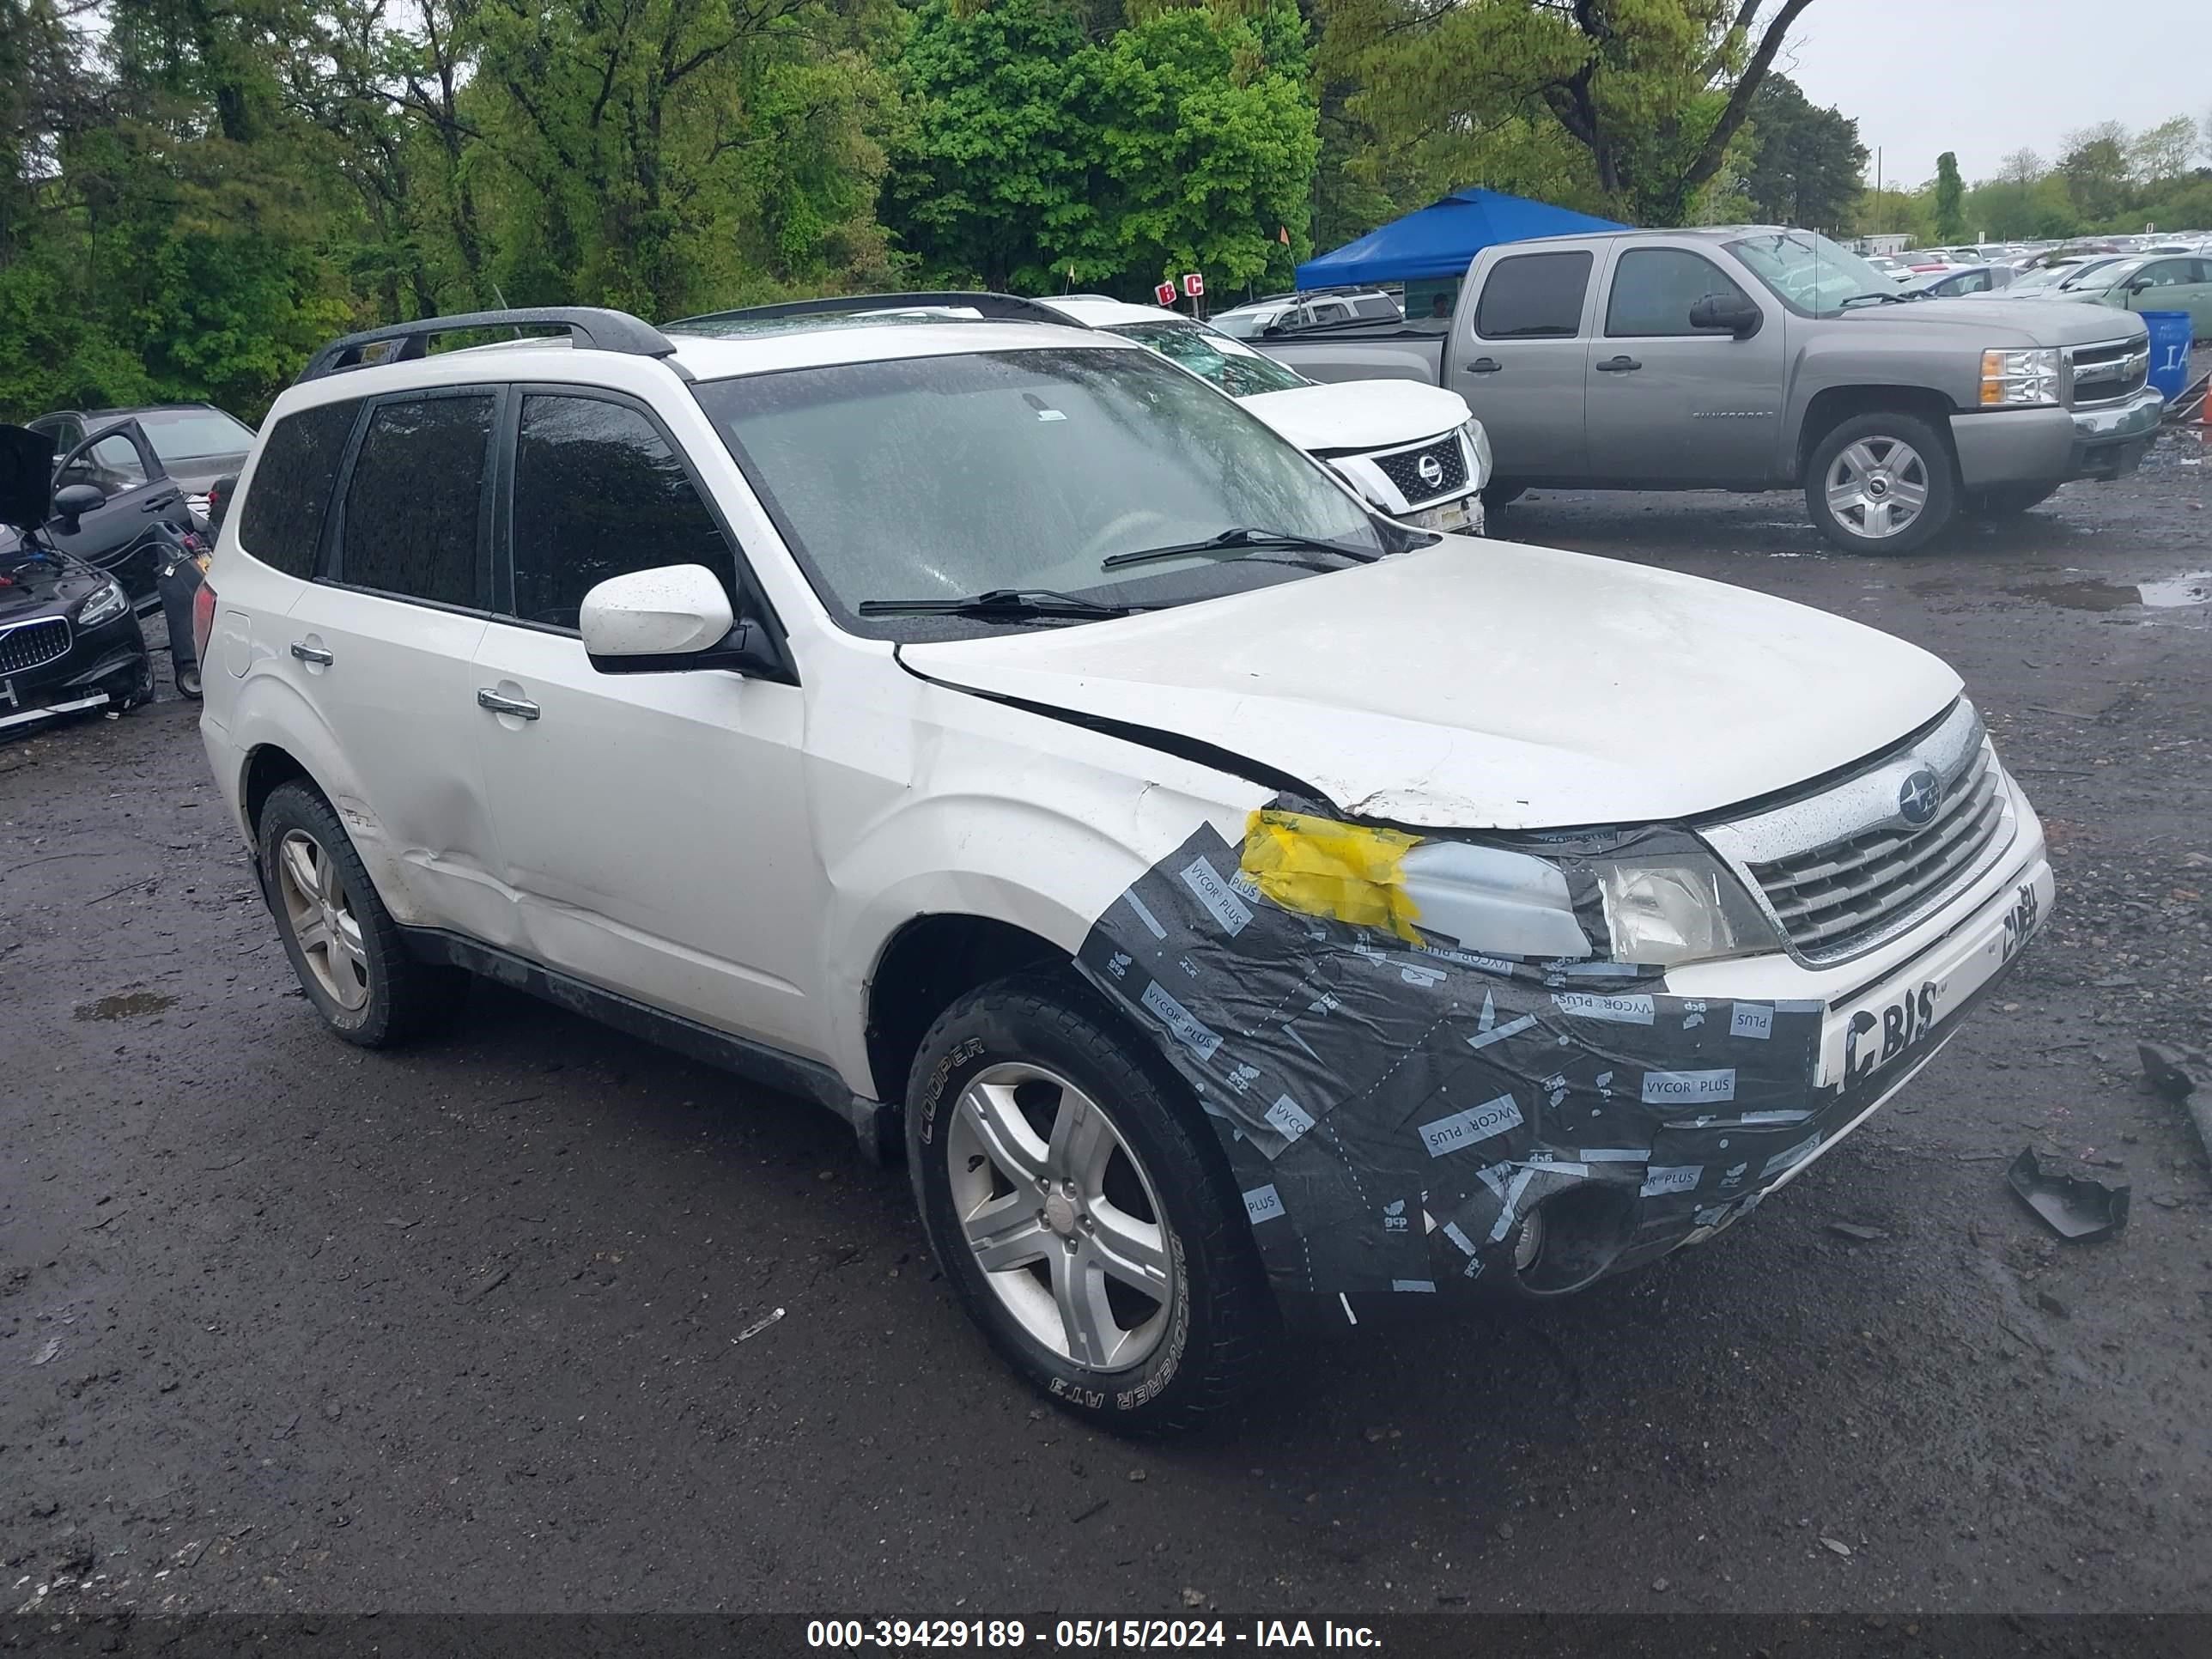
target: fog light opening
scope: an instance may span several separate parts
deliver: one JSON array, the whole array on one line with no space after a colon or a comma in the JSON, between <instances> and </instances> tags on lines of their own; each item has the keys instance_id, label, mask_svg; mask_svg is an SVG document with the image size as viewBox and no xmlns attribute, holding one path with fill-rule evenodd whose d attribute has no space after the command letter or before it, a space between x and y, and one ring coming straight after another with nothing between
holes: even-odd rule
<instances>
[{"instance_id":1,"label":"fog light opening","mask_svg":"<svg viewBox=\"0 0 2212 1659\"><path fill-rule=\"evenodd\" d=\"M1583 1289L1601 1276L1625 1248L1633 1229L1635 1203L1631 1192L1595 1182L1567 1189L1544 1201L1522 1218L1513 1240L1512 1267L1517 1288L1531 1296L1559 1296Z\"/></svg>"}]
</instances>

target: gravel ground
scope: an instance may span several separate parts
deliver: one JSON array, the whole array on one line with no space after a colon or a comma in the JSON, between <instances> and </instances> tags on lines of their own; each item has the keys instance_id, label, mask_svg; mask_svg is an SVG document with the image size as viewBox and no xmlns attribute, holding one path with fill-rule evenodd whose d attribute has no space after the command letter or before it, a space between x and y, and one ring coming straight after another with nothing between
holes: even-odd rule
<instances>
[{"instance_id":1,"label":"gravel ground","mask_svg":"<svg viewBox=\"0 0 2212 1659\"><path fill-rule=\"evenodd\" d=\"M189 706L170 702L0 749L0 1607L90 1611L710 1609L990 1615L1538 1610L2210 1610L2212 1176L2181 1112L2137 1085L2136 1039L2212 1044L2212 543L2193 447L2171 444L2130 481L2069 487L2038 512L1895 563L1826 553L1786 497L1532 495L1499 532L1725 578L1847 613L1927 645L1959 666L2047 819L2061 885L2057 918L2008 988L1896 1103L1776 1202L1719 1240L1556 1310L1291 1352L1243 1424L1212 1439L1136 1449L1071 1425L1010 1381L970 1332L924 1255L902 1173L867 1168L830 1119L521 998L484 988L457 1036L407 1054L363 1054L322 1035L299 995L207 778ZM2133 1188L2133 1219L2113 1242L2058 1244L2004 1190L2004 1164L2025 1145Z\"/></svg>"}]
</instances>

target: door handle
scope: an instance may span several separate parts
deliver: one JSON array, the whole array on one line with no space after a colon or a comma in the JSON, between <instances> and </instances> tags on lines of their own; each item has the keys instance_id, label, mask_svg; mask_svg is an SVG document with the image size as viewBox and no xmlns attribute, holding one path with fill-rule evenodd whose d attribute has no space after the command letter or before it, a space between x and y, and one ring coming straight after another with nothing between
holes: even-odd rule
<instances>
[{"instance_id":1,"label":"door handle","mask_svg":"<svg viewBox=\"0 0 2212 1659\"><path fill-rule=\"evenodd\" d=\"M325 666L334 663L334 655L326 649L308 646L302 642L295 641L290 645L290 654L296 659L305 663Z\"/></svg>"},{"instance_id":2,"label":"door handle","mask_svg":"<svg viewBox=\"0 0 2212 1659\"><path fill-rule=\"evenodd\" d=\"M523 699L506 697L490 688L480 688L476 694L476 699L480 708L497 714L507 715L526 720L537 720L540 716L540 708L535 702Z\"/></svg>"},{"instance_id":3,"label":"door handle","mask_svg":"<svg viewBox=\"0 0 2212 1659\"><path fill-rule=\"evenodd\" d=\"M1619 356L1598 363L1595 366L1600 372L1618 373L1632 372L1639 369L1642 366L1639 361L1625 356Z\"/></svg>"},{"instance_id":4,"label":"door handle","mask_svg":"<svg viewBox=\"0 0 2212 1659\"><path fill-rule=\"evenodd\" d=\"M142 504L140 510L142 514L150 514L164 511L176 503L178 497L173 494Z\"/></svg>"},{"instance_id":5,"label":"door handle","mask_svg":"<svg viewBox=\"0 0 2212 1659\"><path fill-rule=\"evenodd\" d=\"M1503 365L1493 358L1486 356L1473 360L1468 366L1468 372L1480 374L1494 374L1502 370Z\"/></svg>"}]
</instances>

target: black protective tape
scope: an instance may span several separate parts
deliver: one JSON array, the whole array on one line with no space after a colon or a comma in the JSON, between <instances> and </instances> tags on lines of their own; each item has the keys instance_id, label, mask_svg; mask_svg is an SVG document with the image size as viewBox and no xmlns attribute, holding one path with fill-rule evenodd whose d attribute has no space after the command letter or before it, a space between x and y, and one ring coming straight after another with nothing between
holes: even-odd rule
<instances>
[{"instance_id":1,"label":"black protective tape","mask_svg":"<svg viewBox=\"0 0 2212 1659\"><path fill-rule=\"evenodd\" d=\"M1407 943L1391 934L1282 909L1239 873L1239 852L1206 824L1115 901L1095 923L1078 957L1085 975L1146 1029L1194 1090L1225 1148L1272 1282L1286 1314L1343 1324L1433 1303L1508 1265L1517 1221L1541 1200L1583 1182L1605 1182L1631 1203L1632 1229L1615 1267L1658 1255L1698 1226L1720 1224L1839 1126L1836 1093L1816 1089L1823 1003L1703 1000L1657 993L1658 970L1601 961L1539 963ZM1667 831L1655 839L1605 842L1606 853L1675 851ZM1563 837L1554 852L1568 863L1586 848Z\"/></svg>"}]
</instances>

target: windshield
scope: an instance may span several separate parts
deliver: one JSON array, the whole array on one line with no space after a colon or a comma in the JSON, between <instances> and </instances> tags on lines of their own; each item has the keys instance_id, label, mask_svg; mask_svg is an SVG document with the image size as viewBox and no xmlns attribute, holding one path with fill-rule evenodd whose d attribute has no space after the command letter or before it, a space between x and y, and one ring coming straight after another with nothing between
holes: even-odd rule
<instances>
[{"instance_id":1,"label":"windshield","mask_svg":"<svg viewBox=\"0 0 2212 1659\"><path fill-rule=\"evenodd\" d=\"M1212 329L1188 320L1134 323L1113 326L1110 331L1153 349L1234 397L1243 398L1261 393L1299 388L1310 383L1291 369Z\"/></svg>"},{"instance_id":2,"label":"windshield","mask_svg":"<svg viewBox=\"0 0 2212 1659\"><path fill-rule=\"evenodd\" d=\"M2061 283L2061 288L2082 291L2103 291L2131 277L2148 262L2123 256L2116 256L2088 262L2069 271Z\"/></svg>"},{"instance_id":3,"label":"windshield","mask_svg":"<svg viewBox=\"0 0 2212 1659\"><path fill-rule=\"evenodd\" d=\"M1267 325L1283 313L1280 307L1234 311L1218 314L1212 319L1211 326L1217 331L1241 340L1248 340L1259 337Z\"/></svg>"},{"instance_id":4,"label":"windshield","mask_svg":"<svg viewBox=\"0 0 2212 1659\"><path fill-rule=\"evenodd\" d=\"M849 630L884 637L942 637L1040 625L1034 618L858 617L861 602L963 598L1002 590L1041 590L1133 606L1182 604L1346 567L1338 554L1273 548L1200 552L1123 568L1103 568L1113 556L1207 540L1239 527L1332 543L1372 554L1385 550L1376 521L1321 467L1218 393L1148 352L1097 346L928 356L811 368L699 384L693 392L762 496L823 602Z\"/></svg>"},{"instance_id":5,"label":"windshield","mask_svg":"<svg viewBox=\"0 0 2212 1659\"><path fill-rule=\"evenodd\" d=\"M2078 273L2079 267L2072 265L2056 265L2044 267L2024 273L2016 279L2011 286L2013 294L2045 289L2055 289L2061 282Z\"/></svg>"},{"instance_id":6,"label":"windshield","mask_svg":"<svg viewBox=\"0 0 2212 1659\"><path fill-rule=\"evenodd\" d=\"M148 410L135 416L161 460L168 467L210 458L241 455L252 447L255 435L252 430L229 416L214 409Z\"/></svg>"},{"instance_id":7,"label":"windshield","mask_svg":"<svg viewBox=\"0 0 2212 1659\"><path fill-rule=\"evenodd\" d=\"M1897 285L1866 261L1822 236L1801 229L1747 236L1728 245L1759 280L1786 305L1802 313L1821 317L1835 316L1847 308L1846 302L1869 294L1895 296Z\"/></svg>"}]
</instances>

